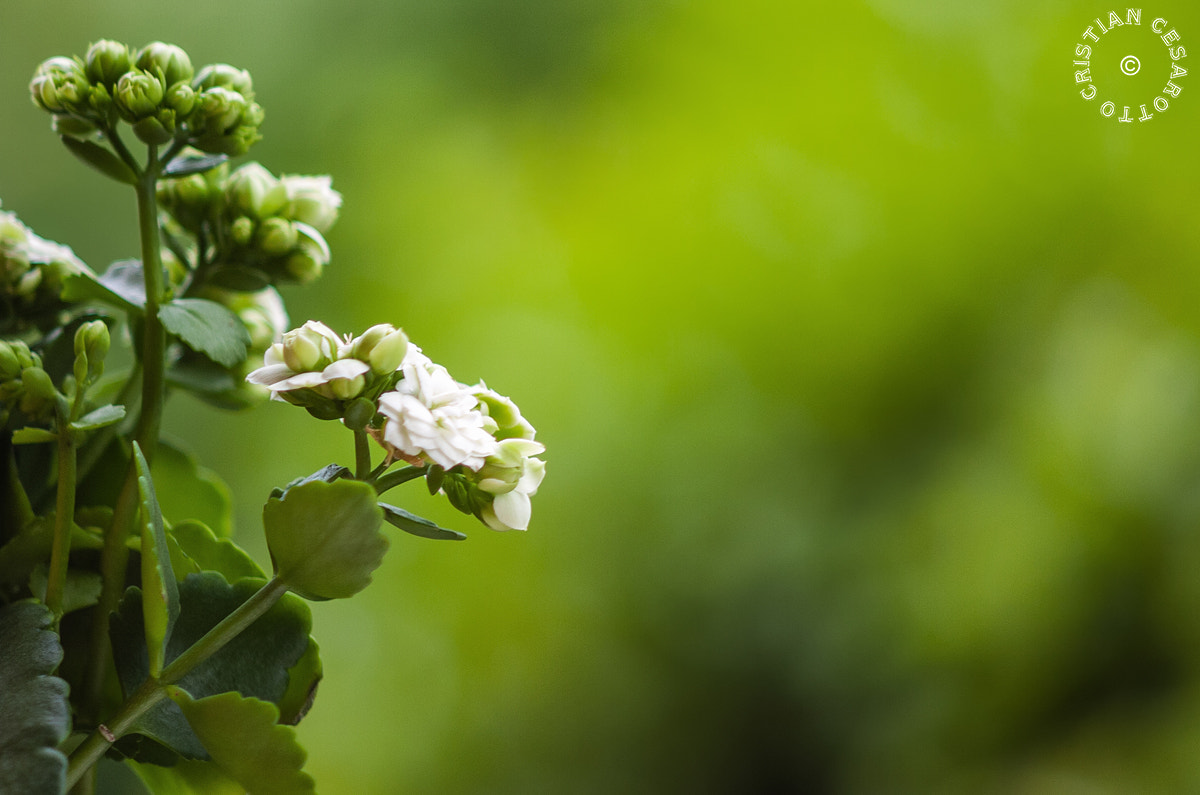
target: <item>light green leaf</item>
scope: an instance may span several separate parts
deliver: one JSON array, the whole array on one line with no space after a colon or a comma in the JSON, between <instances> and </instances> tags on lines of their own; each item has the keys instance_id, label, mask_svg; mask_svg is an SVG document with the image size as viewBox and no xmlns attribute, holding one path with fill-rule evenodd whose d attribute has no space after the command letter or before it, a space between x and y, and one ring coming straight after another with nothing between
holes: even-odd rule
<instances>
[{"instance_id":1,"label":"light green leaf","mask_svg":"<svg viewBox=\"0 0 1200 795\"><path fill-rule=\"evenodd\" d=\"M65 146L81 161L98 172L119 182L129 185L136 185L137 177L133 170L117 156L110 151L93 142L70 137L65 135L60 137Z\"/></svg>"},{"instance_id":2,"label":"light green leaf","mask_svg":"<svg viewBox=\"0 0 1200 795\"><path fill-rule=\"evenodd\" d=\"M163 305L160 309L159 317L164 327L192 349L227 367L235 366L245 359L250 341L249 335L244 325L231 310L215 302L204 299L190 298L180 298Z\"/></svg>"},{"instance_id":3,"label":"light green leaf","mask_svg":"<svg viewBox=\"0 0 1200 795\"><path fill-rule=\"evenodd\" d=\"M64 790L67 759L57 748L70 731L67 683L53 675L63 657L57 634L50 629L53 618L49 609L39 602L27 600L0 607L0 706L0 793L58 793Z\"/></svg>"},{"instance_id":4,"label":"light green leaf","mask_svg":"<svg viewBox=\"0 0 1200 795\"><path fill-rule=\"evenodd\" d=\"M33 427L24 427L14 432L12 438L13 444L34 444L52 442L56 442L58 438L57 434L45 429Z\"/></svg>"},{"instance_id":5,"label":"light green leaf","mask_svg":"<svg viewBox=\"0 0 1200 795\"><path fill-rule=\"evenodd\" d=\"M124 405L104 405L90 412L74 422L70 423L70 429L77 431L89 431L110 425L123 419L126 413Z\"/></svg>"},{"instance_id":6,"label":"light green leaf","mask_svg":"<svg viewBox=\"0 0 1200 795\"><path fill-rule=\"evenodd\" d=\"M172 568L162 515L157 501L149 468L138 444L134 441L133 449L138 475L138 484L142 507L141 556L141 573L143 597L143 614L150 676L158 676L164 667L166 648L180 612L178 585Z\"/></svg>"},{"instance_id":7,"label":"light green leaf","mask_svg":"<svg viewBox=\"0 0 1200 795\"><path fill-rule=\"evenodd\" d=\"M217 538L208 527L198 521L189 521L176 524L169 533L178 543L183 553L201 569L219 572L231 583L246 577L265 578L265 573L249 555L232 541L225 538Z\"/></svg>"},{"instance_id":8,"label":"light green leaf","mask_svg":"<svg viewBox=\"0 0 1200 795\"><path fill-rule=\"evenodd\" d=\"M153 764L142 764L127 759L125 763L141 780L154 795L245 795L245 788L230 778L214 763L205 761L181 759L169 767Z\"/></svg>"},{"instance_id":9,"label":"light green leaf","mask_svg":"<svg viewBox=\"0 0 1200 795\"><path fill-rule=\"evenodd\" d=\"M429 520L411 513L403 509L384 503L379 503L380 507L384 513L384 519L390 524L406 532L420 537L439 540L464 540L468 537L463 533L441 527Z\"/></svg>"},{"instance_id":10,"label":"light green leaf","mask_svg":"<svg viewBox=\"0 0 1200 795\"><path fill-rule=\"evenodd\" d=\"M299 795L316 792L313 778L302 770L307 754L297 741L294 728L278 724L279 711L273 704L230 692L194 700L182 687L168 687L169 696L179 707L217 765L230 776L256 795Z\"/></svg>"},{"instance_id":11,"label":"light green leaf","mask_svg":"<svg viewBox=\"0 0 1200 795\"><path fill-rule=\"evenodd\" d=\"M264 507L263 518L268 545L277 576L300 596L316 600L349 597L366 587L371 581L371 573L379 566L388 547L388 539L379 532L382 521L382 511L377 504L374 489L366 483L340 479L329 483L315 480L290 488L282 499L271 498Z\"/></svg>"},{"instance_id":12,"label":"light green leaf","mask_svg":"<svg viewBox=\"0 0 1200 795\"><path fill-rule=\"evenodd\" d=\"M164 440L159 443L151 469L159 502L166 520L173 526L189 520L195 520L204 524L220 537L229 537L232 531L232 506L229 488L214 471L200 465L191 454Z\"/></svg>"}]
</instances>

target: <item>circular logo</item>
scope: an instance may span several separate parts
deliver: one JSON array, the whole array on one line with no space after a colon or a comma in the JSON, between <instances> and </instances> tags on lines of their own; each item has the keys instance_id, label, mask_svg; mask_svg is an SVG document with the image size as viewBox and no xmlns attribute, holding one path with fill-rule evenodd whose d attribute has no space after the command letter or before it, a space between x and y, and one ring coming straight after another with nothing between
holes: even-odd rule
<instances>
[{"instance_id":1,"label":"circular logo","mask_svg":"<svg viewBox=\"0 0 1200 795\"><path fill-rule=\"evenodd\" d=\"M1150 121L1156 115L1167 112L1183 91L1184 85L1181 81L1189 73L1185 66L1187 53L1178 30L1168 19L1161 17L1143 19L1142 8L1127 8L1122 11L1111 10L1096 17L1084 28L1074 49L1073 70L1074 83L1084 101L1098 104L1101 116L1126 123Z\"/></svg>"}]
</instances>

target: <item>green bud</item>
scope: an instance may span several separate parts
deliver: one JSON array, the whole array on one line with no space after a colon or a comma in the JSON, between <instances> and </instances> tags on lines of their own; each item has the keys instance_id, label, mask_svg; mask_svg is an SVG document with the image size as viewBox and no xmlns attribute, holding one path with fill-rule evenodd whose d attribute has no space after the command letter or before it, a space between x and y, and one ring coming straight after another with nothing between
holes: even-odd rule
<instances>
[{"instance_id":1,"label":"green bud","mask_svg":"<svg viewBox=\"0 0 1200 795\"><path fill-rule=\"evenodd\" d=\"M254 223L249 217L241 216L235 220L231 227L230 233L233 240L239 245L248 245L254 234Z\"/></svg>"},{"instance_id":2,"label":"green bud","mask_svg":"<svg viewBox=\"0 0 1200 795\"><path fill-rule=\"evenodd\" d=\"M0 342L0 380L6 381L14 379L19 375L24 366L12 346L19 343Z\"/></svg>"},{"instance_id":3,"label":"green bud","mask_svg":"<svg viewBox=\"0 0 1200 795\"><path fill-rule=\"evenodd\" d=\"M409 342L403 331L396 329L389 324L379 324L367 330L353 343L352 356L369 364L373 373L383 375L395 372L402 362L407 351Z\"/></svg>"},{"instance_id":4,"label":"green bud","mask_svg":"<svg viewBox=\"0 0 1200 795\"><path fill-rule=\"evenodd\" d=\"M253 97L252 79L249 73L226 64L211 64L203 67L195 77L193 85L199 92L218 87L231 90L247 98Z\"/></svg>"},{"instance_id":5,"label":"green bud","mask_svg":"<svg viewBox=\"0 0 1200 795\"><path fill-rule=\"evenodd\" d=\"M39 65L30 84L31 96L35 104L52 113L65 113L79 111L81 102L85 102L90 86L82 66L78 60L61 56L48 59Z\"/></svg>"},{"instance_id":6,"label":"green bud","mask_svg":"<svg viewBox=\"0 0 1200 795\"><path fill-rule=\"evenodd\" d=\"M324 263L318 259L307 249L302 249L288 257L286 264L286 274L290 280L302 285L310 283L320 277L323 271Z\"/></svg>"},{"instance_id":7,"label":"green bud","mask_svg":"<svg viewBox=\"0 0 1200 795\"><path fill-rule=\"evenodd\" d=\"M110 335L106 324L98 319L81 325L76 332L74 339L74 373L77 383L82 387L92 382L103 373L104 361L110 346Z\"/></svg>"},{"instance_id":8,"label":"green bud","mask_svg":"<svg viewBox=\"0 0 1200 795\"><path fill-rule=\"evenodd\" d=\"M347 406L344 416L344 424L352 430L362 430L367 427L376 414L376 406L374 402L365 398L358 398Z\"/></svg>"},{"instance_id":9,"label":"green bud","mask_svg":"<svg viewBox=\"0 0 1200 795\"><path fill-rule=\"evenodd\" d=\"M151 116L156 113L164 95L163 85L157 77L140 71L130 71L121 77L116 86L114 98L119 113L128 121L133 122Z\"/></svg>"},{"instance_id":10,"label":"green bud","mask_svg":"<svg viewBox=\"0 0 1200 795\"><path fill-rule=\"evenodd\" d=\"M277 256L285 254L292 250L295 246L297 241L297 233L292 223L282 218L275 217L266 219L259 227L257 238L259 247L268 254Z\"/></svg>"},{"instance_id":11,"label":"green bud","mask_svg":"<svg viewBox=\"0 0 1200 795\"><path fill-rule=\"evenodd\" d=\"M98 116L106 116L113 110L114 104L111 93L106 86L100 84L92 86L88 99L88 107Z\"/></svg>"},{"instance_id":12,"label":"green bud","mask_svg":"<svg viewBox=\"0 0 1200 795\"><path fill-rule=\"evenodd\" d=\"M286 188L279 180L260 164L252 162L242 166L230 174L226 182L226 190L230 203L248 215L261 220L277 214L287 202Z\"/></svg>"},{"instance_id":13,"label":"green bud","mask_svg":"<svg viewBox=\"0 0 1200 795\"><path fill-rule=\"evenodd\" d=\"M361 393L365 386L365 378L362 374L349 378L337 378L331 379L326 385L333 398L341 400L346 400L357 397Z\"/></svg>"},{"instance_id":14,"label":"green bud","mask_svg":"<svg viewBox=\"0 0 1200 795\"><path fill-rule=\"evenodd\" d=\"M26 413L32 415L39 415L48 407L53 406L58 394L48 374L38 366L25 367L21 374L22 385L24 393L21 400L20 407Z\"/></svg>"},{"instance_id":15,"label":"green bud","mask_svg":"<svg viewBox=\"0 0 1200 795\"><path fill-rule=\"evenodd\" d=\"M337 355L340 341L336 333L323 324L315 321L309 321L299 328L286 332L281 343L283 361L295 372L320 371L333 362Z\"/></svg>"},{"instance_id":16,"label":"green bud","mask_svg":"<svg viewBox=\"0 0 1200 795\"><path fill-rule=\"evenodd\" d=\"M192 112L196 105L197 98L196 93L192 87L185 83L179 83L172 86L167 92L165 98L166 104L176 112L179 118L187 118Z\"/></svg>"},{"instance_id":17,"label":"green bud","mask_svg":"<svg viewBox=\"0 0 1200 795\"><path fill-rule=\"evenodd\" d=\"M109 40L100 40L90 46L85 57L85 72L90 81L112 88L125 73L131 68L132 60L129 48L124 44Z\"/></svg>"},{"instance_id":18,"label":"green bud","mask_svg":"<svg viewBox=\"0 0 1200 795\"><path fill-rule=\"evenodd\" d=\"M178 46L161 42L152 42L144 47L137 56L136 66L148 73L159 75L165 86L170 87L180 83L186 83L192 80L194 72L190 59L185 51Z\"/></svg>"},{"instance_id":19,"label":"green bud","mask_svg":"<svg viewBox=\"0 0 1200 795\"><path fill-rule=\"evenodd\" d=\"M150 116L133 123L133 130L138 139L147 144L162 144L171 140L174 136L174 113L168 109L164 109L156 116ZM160 119L166 114L167 124Z\"/></svg>"}]
</instances>

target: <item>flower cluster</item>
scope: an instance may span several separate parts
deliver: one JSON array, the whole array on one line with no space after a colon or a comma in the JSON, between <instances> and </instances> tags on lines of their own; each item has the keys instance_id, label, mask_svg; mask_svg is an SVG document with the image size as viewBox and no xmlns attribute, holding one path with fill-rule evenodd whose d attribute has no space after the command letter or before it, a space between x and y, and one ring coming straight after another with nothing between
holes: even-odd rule
<instances>
[{"instance_id":1,"label":"flower cluster","mask_svg":"<svg viewBox=\"0 0 1200 795\"><path fill-rule=\"evenodd\" d=\"M19 341L0 341L0 426L11 429L44 419L52 414L57 393L49 376L43 368L41 358L24 343Z\"/></svg>"},{"instance_id":2,"label":"flower cluster","mask_svg":"<svg viewBox=\"0 0 1200 795\"><path fill-rule=\"evenodd\" d=\"M60 297L64 279L69 275L88 271L87 267L68 247L43 239L35 234L12 213L0 211L0 332L20 332L31 326L49 328L58 323L60 310L65 306Z\"/></svg>"},{"instance_id":3,"label":"flower cluster","mask_svg":"<svg viewBox=\"0 0 1200 795\"><path fill-rule=\"evenodd\" d=\"M311 321L289 333L266 353L265 366L247 375L247 381L268 388L276 398L304 407L321 419L343 419L347 425L359 425L386 450L388 464L395 459L424 468L432 490L442 490L457 509L475 515L493 530L526 529L531 516L531 500L544 476L543 445L534 440L536 431L512 401L481 384L470 386L456 381L444 367L433 362L399 330L382 323L356 338L342 338L322 323ZM366 400L368 416L351 418Z\"/></svg>"},{"instance_id":4,"label":"flower cluster","mask_svg":"<svg viewBox=\"0 0 1200 795\"><path fill-rule=\"evenodd\" d=\"M260 136L258 130L265 114L255 101L250 74L225 64L206 65L196 72L187 53L176 45L154 42L135 52L123 43L103 39L91 45L84 58L59 56L46 60L38 68L30 85L33 102L53 115L56 132L83 139L97 132L111 131L120 119L130 124L138 138L149 145L183 141L205 152L232 155L244 154Z\"/></svg>"},{"instance_id":5,"label":"flower cluster","mask_svg":"<svg viewBox=\"0 0 1200 795\"><path fill-rule=\"evenodd\" d=\"M307 284L320 276L331 257L324 235L337 219L342 196L332 189L329 176L284 175L277 178L258 163L250 162L230 173L225 166L184 177L159 182L158 201L168 217L167 230L179 240L183 232L195 240L210 241L221 258L204 264L208 266L207 280L234 289L257 288L279 283ZM190 252L189 258L205 260L211 252Z\"/></svg>"}]
</instances>

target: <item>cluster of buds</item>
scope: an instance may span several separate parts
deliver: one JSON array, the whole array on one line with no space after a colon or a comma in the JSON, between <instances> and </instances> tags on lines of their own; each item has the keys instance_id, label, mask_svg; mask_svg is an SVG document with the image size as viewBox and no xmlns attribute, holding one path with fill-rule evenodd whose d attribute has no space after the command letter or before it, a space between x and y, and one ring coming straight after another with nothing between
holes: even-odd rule
<instances>
[{"instance_id":1,"label":"cluster of buds","mask_svg":"<svg viewBox=\"0 0 1200 795\"><path fill-rule=\"evenodd\" d=\"M50 377L43 368L40 357L21 341L0 341L0 426L10 429L43 422L53 416L58 394Z\"/></svg>"},{"instance_id":2,"label":"cluster of buds","mask_svg":"<svg viewBox=\"0 0 1200 795\"><path fill-rule=\"evenodd\" d=\"M342 338L322 323L312 321L289 333L266 353L265 366L249 374L246 380L268 388L276 398L304 407L322 419L343 419L348 426L366 430L385 450L389 459L426 467L431 490L442 490L457 509L474 515L494 530L526 529L530 520L531 500L544 476L543 445L534 440L535 431L512 400L480 384L469 386L454 379L444 367L433 362L400 331L386 324L373 327L358 338Z\"/></svg>"},{"instance_id":3,"label":"cluster of buds","mask_svg":"<svg viewBox=\"0 0 1200 795\"><path fill-rule=\"evenodd\" d=\"M242 155L261 137L258 130L265 114L255 100L249 73L224 64L206 65L196 72L187 53L177 46L155 41L136 52L124 44L106 39L92 44L83 58L59 56L46 60L37 69L30 85L33 102L54 115L54 127L61 134L82 138L114 127L119 119L130 124L138 138L147 144L162 144L173 140L185 142L205 152Z\"/></svg>"},{"instance_id":4,"label":"cluster of buds","mask_svg":"<svg viewBox=\"0 0 1200 795\"><path fill-rule=\"evenodd\" d=\"M0 331L8 333L21 332L31 327L50 328L59 323L61 311L65 306L60 297L65 278L72 274L86 272L87 266L67 247L39 237L9 212L0 212Z\"/></svg>"},{"instance_id":5,"label":"cluster of buds","mask_svg":"<svg viewBox=\"0 0 1200 795\"><path fill-rule=\"evenodd\" d=\"M331 257L324 235L337 219L342 196L332 189L329 176L274 175L258 163L251 162L230 173L222 166L201 174L159 181L158 200L172 223L193 236L216 241L221 257L206 278L215 283L237 288L278 283L309 283L320 276Z\"/></svg>"}]
</instances>

